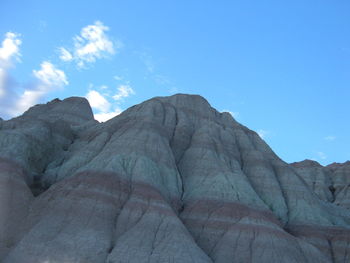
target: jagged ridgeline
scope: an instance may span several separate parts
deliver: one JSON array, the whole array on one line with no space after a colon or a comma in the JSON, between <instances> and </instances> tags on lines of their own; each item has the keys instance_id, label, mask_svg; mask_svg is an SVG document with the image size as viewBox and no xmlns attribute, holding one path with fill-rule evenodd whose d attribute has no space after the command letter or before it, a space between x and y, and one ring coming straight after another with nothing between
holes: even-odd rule
<instances>
[{"instance_id":1,"label":"jagged ridgeline","mask_svg":"<svg viewBox=\"0 0 350 263\"><path fill-rule=\"evenodd\" d=\"M90 106L85 99L76 97L51 102L33 107L19 117L6 121L0 120L0 261L7 263L79 262L84 263L115 262L215 262L220 263L251 262L296 262L350 262L350 163L336 164L326 167L307 161L290 165L281 160L257 134L234 120L230 114L217 112L200 96L179 94L168 97L157 97L130 108L118 116L104 123L95 122Z\"/></svg>"}]
</instances>

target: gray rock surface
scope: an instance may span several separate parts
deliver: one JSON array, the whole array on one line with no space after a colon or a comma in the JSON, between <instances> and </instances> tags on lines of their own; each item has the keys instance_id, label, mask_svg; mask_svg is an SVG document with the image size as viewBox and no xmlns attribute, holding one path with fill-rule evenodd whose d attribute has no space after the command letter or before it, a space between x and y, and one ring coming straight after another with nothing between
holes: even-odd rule
<instances>
[{"instance_id":1,"label":"gray rock surface","mask_svg":"<svg viewBox=\"0 0 350 263\"><path fill-rule=\"evenodd\" d=\"M324 167L314 161L306 160L305 161L293 163L291 164L294 168L303 178L307 183L310 188L322 199L326 201L330 202L338 206L350 209L350 161L343 163L334 163Z\"/></svg>"},{"instance_id":2,"label":"gray rock surface","mask_svg":"<svg viewBox=\"0 0 350 263\"><path fill-rule=\"evenodd\" d=\"M219 262L350 262L350 253L349 168L350 164L336 164L326 167L310 162L289 165L281 160L257 134L235 121L230 114L217 112L201 96L179 94L169 97L157 97L130 108L118 116L104 123L95 122L87 100L80 98L69 98L63 101L55 100L47 104L34 106L21 116L0 124L0 260L10 263L27 262Z\"/></svg>"}]
</instances>

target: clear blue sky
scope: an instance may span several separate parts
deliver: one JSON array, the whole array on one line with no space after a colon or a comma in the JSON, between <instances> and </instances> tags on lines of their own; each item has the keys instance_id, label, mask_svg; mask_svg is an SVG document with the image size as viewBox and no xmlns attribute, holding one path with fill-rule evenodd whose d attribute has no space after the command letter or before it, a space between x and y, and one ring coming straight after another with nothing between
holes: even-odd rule
<instances>
[{"instance_id":1,"label":"clear blue sky","mask_svg":"<svg viewBox=\"0 0 350 263\"><path fill-rule=\"evenodd\" d=\"M0 0L0 35L0 117L7 118L19 113L32 103L43 102L58 97L87 96L94 106L94 111L101 119L110 117L130 106L155 96L163 96L179 93L201 94L219 111L231 111L239 122L260 133L276 153L287 162L314 159L323 164L334 162L343 162L350 159L350 102L350 2L346 0L242 1L75 1L30 1Z\"/></svg>"}]
</instances>

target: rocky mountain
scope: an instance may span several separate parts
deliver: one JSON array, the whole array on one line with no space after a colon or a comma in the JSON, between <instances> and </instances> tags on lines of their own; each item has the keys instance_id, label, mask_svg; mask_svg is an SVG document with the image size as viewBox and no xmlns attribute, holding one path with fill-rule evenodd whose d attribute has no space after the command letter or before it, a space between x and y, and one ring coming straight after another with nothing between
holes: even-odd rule
<instances>
[{"instance_id":1,"label":"rocky mountain","mask_svg":"<svg viewBox=\"0 0 350 263\"><path fill-rule=\"evenodd\" d=\"M7 263L79 262L84 263L115 262L215 262L219 263L250 262L350 262L350 204L349 200L350 162L323 167L312 161L289 164L280 159L256 133L235 121L229 113L219 113L201 96L177 94L169 97L157 97L130 108L118 116L104 123L95 122L89 103L83 98L73 97L61 101L56 99L46 104L34 106L21 116L7 121L0 121L0 261Z\"/></svg>"}]
</instances>

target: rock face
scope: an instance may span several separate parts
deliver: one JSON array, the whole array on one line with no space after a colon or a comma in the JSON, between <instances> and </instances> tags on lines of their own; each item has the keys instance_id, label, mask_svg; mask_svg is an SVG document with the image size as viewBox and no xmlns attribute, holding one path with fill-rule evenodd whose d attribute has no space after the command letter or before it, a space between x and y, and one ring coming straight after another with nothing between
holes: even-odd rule
<instances>
[{"instance_id":1,"label":"rock face","mask_svg":"<svg viewBox=\"0 0 350 263\"><path fill-rule=\"evenodd\" d=\"M180 94L168 97L157 97L130 108L118 116L104 123L95 122L87 100L80 98L69 98L63 101L55 100L44 105L37 105L19 117L0 123L0 261L8 263L67 262L138 262L299 262L350 262L350 220L349 199L350 163L336 164L324 167L310 161L290 165L282 161L256 133L238 123L227 113L219 113L201 96Z\"/></svg>"},{"instance_id":2,"label":"rock face","mask_svg":"<svg viewBox=\"0 0 350 263\"><path fill-rule=\"evenodd\" d=\"M343 163L334 163L324 167L314 161L306 160L305 161L293 163L291 164L295 169L303 178L311 189L318 195L318 197L325 201L333 203L338 206L348 209L350 209L350 161Z\"/></svg>"}]
</instances>

